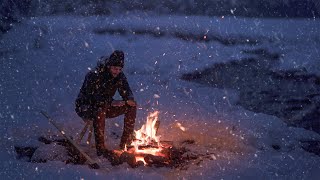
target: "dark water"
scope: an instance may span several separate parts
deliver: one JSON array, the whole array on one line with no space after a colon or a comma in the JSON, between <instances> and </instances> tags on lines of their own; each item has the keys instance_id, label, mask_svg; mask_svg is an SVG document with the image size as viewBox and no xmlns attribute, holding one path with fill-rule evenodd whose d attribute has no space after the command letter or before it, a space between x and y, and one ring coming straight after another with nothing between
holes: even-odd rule
<instances>
[{"instance_id":1,"label":"dark water","mask_svg":"<svg viewBox=\"0 0 320 180\"><path fill-rule=\"evenodd\" d=\"M211 67L204 70L183 75L182 79L199 83L219 88L231 88L240 91L240 96L238 104L251 111L274 115L284 120L288 125L306 128L320 133L320 77L301 70L275 71L270 68L278 62L281 55L269 53L267 50L260 49L245 52L258 55L261 57L236 60L226 63L216 64Z\"/></svg>"}]
</instances>

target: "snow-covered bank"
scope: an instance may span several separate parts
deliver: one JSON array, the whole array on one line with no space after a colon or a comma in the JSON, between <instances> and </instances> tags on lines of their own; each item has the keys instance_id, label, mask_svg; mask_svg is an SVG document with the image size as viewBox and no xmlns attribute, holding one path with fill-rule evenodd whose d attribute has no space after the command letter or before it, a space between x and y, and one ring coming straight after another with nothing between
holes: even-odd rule
<instances>
[{"instance_id":1,"label":"snow-covered bank","mask_svg":"<svg viewBox=\"0 0 320 180\"><path fill-rule=\"evenodd\" d=\"M7 178L33 178L39 178L49 175L65 178L95 177L100 178L142 178L191 177L231 179L235 178L246 179L254 178L269 179L315 179L319 174L319 157L303 150L300 145L300 140L320 140L319 134L299 128L288 127L280 118L246 110L236 104L240 94L237 90L212 88L180 80L182 74L205 68L217 63L224 63L244 57L257 56L243 53L243 50L266 49L271 53L284 54L280 59L279 65L275 64L271 67L275 69L283 68L304 67L310 72L319 74L317 57L319 41L312 37L317 37L318 21L299 21L248 19L167 16L142 18L145 15L132 15L125 17L89 17L85 18L65 16L36 18L25 21L4 35L0 43L1 50L6 51L1 55L0 87L1 147L1 156L0 174ZM86 72L95 66L98 57L109 53L114 49L123 49L126 53L126 61L125 70L137 100L141 107L138 113L136 128L145 122L146 115L154 109L160 110L161 126L159 132L165 140L174 140L178 144L186 140L194 140L195 144L188 145L189 149L198 154L207 153L213 157L199 160L183 169L150 168L142 167L130 169L126 165L113 167L103 160L104 169L96 171L83 166L65 165L59 162L51 162L43 164L32 164L15 159L14 145L29 145L42 146L36 138L43 134L56 133L43 117L38 113L40 109L45 109L58 121L64 124L68 132L76 134L84 125L74 112L74 100L78 92ZM181 40L169 34L174 31L191 34L218 35L227 39L229 36L250 38L262 40L258 45L242 44L228 46L216 41L203 42ZM107 120L107 136L121 132L122 122L121 118ZM145 34L134 34L139 30L155 30L163 30L170 35L155 37ZM114 29L121 29L132 34L96 34L95 29ZM115 147L120 143L116 140L107 140L108 147ZM187 128L185 132L176 127L177 121ZM308 63L298 63L308 59ZM303 52L300 46L305 47Z\"/></svg>"}]
</instances>

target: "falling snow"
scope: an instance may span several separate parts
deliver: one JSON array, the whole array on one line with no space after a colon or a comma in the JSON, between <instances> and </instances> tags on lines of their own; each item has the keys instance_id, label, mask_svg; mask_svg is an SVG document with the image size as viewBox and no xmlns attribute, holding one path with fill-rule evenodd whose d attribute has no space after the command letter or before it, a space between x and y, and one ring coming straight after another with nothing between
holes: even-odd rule
<instances>
[{"instance_id":1,"label":"falling snow","mask_svg":"<svg viewBox=\"0 0 320 180\"><path fill-rule=\"evenodd\" d=\"M180 1L174 2L167 0L155 3L149 3L139 0L130 3L121 0L115 5L108 1L62 1L34 0L23 2L4 0L1 7L0 59L1 63L0 92L0 146L0 176L6 179L45 179L49 177L58 177L58 179L152 179L317 179L320 175L320 159L319 155L320 131L319 114L320 102L320 55L319 20L320 8L316 1L271 0L240 2L232 0L201 1ZM115 48L125 51L125 72L138 104L138 110L135 128L141 127L150 112L159 111L160 126L159 131L162 140L170 141L189 150L184 155L189 157L202 156L181 168L172 168L140 167L133 169L126 164L114 168L107 160L96 157L93 149L84 145L89 154L96 158L103 167L99 170L93 170L84 165L67 164L63 162L65 149L55 145L45 145L38 140L40 136L56 137L58 134L38 112L42 110L48 111L57 121L65 127L63 134L71 134L76 137L85 124L74 112L74 101L83 82L85 74L94 69L103 57L111 53ZM117 148L123 127L122 117L106 120L107 146L112 149ZM21 157L17 154L16 147L32 147L38 150L32 158ZM44 158L48 155L55 155L45 163L31 163L31 159Z\"/></svg>"}]
</instances>

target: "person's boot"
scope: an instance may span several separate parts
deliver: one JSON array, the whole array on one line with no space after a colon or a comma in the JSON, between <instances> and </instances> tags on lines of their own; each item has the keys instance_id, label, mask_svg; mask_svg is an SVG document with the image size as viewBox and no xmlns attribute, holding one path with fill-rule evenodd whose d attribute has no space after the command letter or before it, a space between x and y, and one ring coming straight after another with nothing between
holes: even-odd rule
<instances>
[{"instance_id":1,"label":"person's boot","mask_svg":"<svg viewBox=\"0 0 320 180\"><path fill-rule=\"evenodd\" d=\"M131 144L133 141L135 139L133 134L128 135L130 136L124 135L121 137L120 145L119 146L121 150L124 150L126 146L127 147L131 146Z\"/></svg>"},{"instance_id":2,"label":"person's boot","mask_svg":"<svg viewBox=\"0 0 320 180\"><path fill-rule=\"evenodd\" d=\"M128 147L132 142L134 139L133 140L134 134L133 136L134 130L134 128L136 116L136 107L133 107L129 106L125 114L124 123L124 128L123 133L121 139L120 145L120 149L124 149L126 144Z\"/></svg>"}]
</instances>

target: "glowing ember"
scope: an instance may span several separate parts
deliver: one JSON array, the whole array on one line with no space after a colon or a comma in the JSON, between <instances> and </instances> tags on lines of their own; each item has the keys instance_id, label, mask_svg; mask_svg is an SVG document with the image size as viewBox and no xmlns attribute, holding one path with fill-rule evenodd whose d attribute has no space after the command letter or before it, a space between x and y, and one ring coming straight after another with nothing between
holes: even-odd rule
<instances>
[{"instance_id":1,"label":"glowing ember","mask_svg":"<svg viewBox=\"0 0 320 180\"><path fill-rule=\"evenodd\" d=\"M145 166L147 164L144 159L144 157L138 156L135 157L136 161L136 162L141 161L144 163Z\"/></svg>"}]
</instances>

